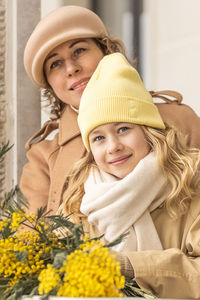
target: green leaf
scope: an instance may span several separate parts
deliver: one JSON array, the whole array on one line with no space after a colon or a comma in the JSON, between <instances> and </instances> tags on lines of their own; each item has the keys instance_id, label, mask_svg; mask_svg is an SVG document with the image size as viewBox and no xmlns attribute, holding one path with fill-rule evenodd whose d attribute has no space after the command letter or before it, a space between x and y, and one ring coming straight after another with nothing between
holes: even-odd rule
<instances>
[{"instance_id":1,"label":"green leaf","mask_svg":"<svg viewBox=\"0 0 200 300\"><path fill-rule=\"evenodd\" d=\"M26 263L28 259L28 255L27 251L15 251L15 255L18 261L23 262L21 263Z\"/></svg>"},{"instance_id":2,"label":"green leaf","mask_svg":"<svg viewBox=\"0 0 200 300\"><path fill-rule=\"evenodd\" d=\"M11 142L8 141L7 143L0 148L0 161L1 163L4 159L4 155L14 146L14 144L10 146L9 143Z\"/></svg>"},{"instance_id":3,"label":"green leaf","mask_svg":"<svg viewBox=\"0 0 200 300\"><path fill-rule=\"evenodd\" d=\"M83 234L82 225L83 224L75 224L70 221L69 220L69 216L67 217L65 217L61 215L56 215L52 216L49 216L45 217L49 220L50 220L53 225L53 227L52 227L54 230L62 227L66 228L71 232L75 230L77 232L81 234L79 235Z\"/></svg>"},{"instance_id":4,"label":"green leaf","mask_svg":"<svg viewBox=\"0 0 200 300\"><path fill-rule=\"evenodd\" d=\"M48 206L43 206L45 207L40 207L37 211L37 220L41 219L44 215L46 211L47 207Z\"/></svg>"},{"instance_id":5,"label":"green leaf","mask_svg":"<svg viewBox=\"0 0 200 300\"><path fill-rule=\"evenodd\" d=\"M18 185L17 186L16 184L15 189L17 196L17 198L16 207L23 212L25 211L21 208L24 207L28 208L29 206L28 200L27 199L23 194L20 189Z\"/></svg>"},{"instance_id":6,"label":"green leaf","mask_svg":"<svg viewBox=\"0 0 200 300\"><path fill-rule=\"evenodd\" d=\"M126 233L121 235L117 238L117 239L112 242L105 245L104 246L104 247L108 247L109 248L115 246L120 243L121 243L124 238L128 235L129 235L129 232Z\"/></svg>"},{"instance_id":7,"label":"green leaf","mask_svg":"<svg viewBox=\"0 0 200 300\"><path fill-rule=\"evenodd\" d=\"M3 239L7 239L10 235L11 236L12 231L10 227L10 224L7 225L7 226L3 228L2 232L1 232Z\"/></svg>"},{"instance_id":8,"label":"green leaf","mask_svg":"<svg viewBox=\"0 0 200 300\"><path fill-rule=\"evenodd\" d=\"M121 290L123 294L127 296L128 297L141 297L149 299L156 299L156 297L151 293L147 291L142 290L138 285L135 279L130 278L126 278L125 283L125 287Z\"/></svg>"},{"instance_id":9,"label":"green leaf","mask_svg":"<svg viewBox=\"0 0 200 300\"><path fill-rule=\"evenodd\" d=\"M0 281L0 285L3 285L8 283L10 279L6 278L2 278L1 276Z\"/></svg>"},{"instance_id":10,"label":"green leaf","mask_svg":"<svg viewBox=\"0 0 200 300\"><path fill-rule=\"evenodd\" d=\"M20 280L12 287L10 289L7 293L4 294L4 298L2 298L8 300L13 300L18 299L23 295L30 295L30 294L32 291L39 283L36 275L32 276L31 276L25 279L22 279Z\"/></svg>"},{"instance_id":11,"label":"green leaf","mask_svg":"<svg viewBox=\"0 0 200 300\"><path fill-rule=\"evenodd\" d=\"M9 215L18 210L24 212L24 209L21 207L25 207L28 208L28 202L27 200L22 193L17 185L7 193L5 193L4 198L1 204L1 209L3 213L4 216Z\"/></svg>"},{"instance_id":12,"label":"green leaf","mask_svg":"<svg viewBox=\"0 0 200 300\"><path fill-rule=\"evenodd\" d=\"M38 290L38 286L37 286L33 288L30 294L30 296L38 295L39 294Z\"/></svg>"},{"instance_id":13,"label":"green leaf","mask_svg":"<svg viewBox=\"0 0 200 300\"><path fill-rule=\"evenodd\" d=\"M11 286L7 285L0 285L0 293L3 294L5 290L9 288Z\"/></svg>"},{"instance_id":14,"label":"green leaf","mask_svg":"<svg viewBox=\"0 0 200 300\"><path fill-rule=\"evenodd\" d=\"M7 298L4 299L11 300L17 300L18 296L17 297L17 293L15 293L13 294ZM21 296L20 294L19 296Z\"/></svg>"},{"instance_id":15,"label":"green leaf","mask_svg":"<svg viewBox=\"0 0 200 300\"><path fill-rule=\"evenodd\" d=\"M53 260L53 265L52 263L53 268L54 268L58 269L62 267L63 263L63 261L65 261L67 256L67 252L66 251L62 251L62 252L56 254Z\"/></svg>"}]
</instances>

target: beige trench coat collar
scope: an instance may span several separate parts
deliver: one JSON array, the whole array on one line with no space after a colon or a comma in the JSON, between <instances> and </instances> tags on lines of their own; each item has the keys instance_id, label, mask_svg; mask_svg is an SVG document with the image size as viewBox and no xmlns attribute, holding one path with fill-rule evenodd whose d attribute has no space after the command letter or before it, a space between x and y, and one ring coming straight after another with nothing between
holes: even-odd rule
<instances>
[{"instance_id":1,"label":"beige trench coat collar","mask_svg":"<svg viewBox=\"0 0 200 300\"><path fill-rule=\"evenodd\" d=\"M77 113L71 109L70 105L66 105L62 114L61 118L58 120L48 121L32 136L28 140L25 145L25 149L28 150L30 149L32 144L38 143L43 140L50 134L55 130L59 130L58 141L58 146L62 146L69 141L80 135L80 132L77 121Z\"/></svg>"},{"instance_id":2,"label":"beige trench coat collar","mask_svg":"<svg viewBox=\"0 0 200 300\"><path fill-rule=\"evenodd\" d=\"M62 114L59 124L59 132L58 145L61 146L65 144L67 142L79 135L80 135L80 130L78 126L77 119L77 114L74 110L73 111L69 105L67 105ZM67 129L70 128L70 130Z\"/></svg>"}]
</instances>

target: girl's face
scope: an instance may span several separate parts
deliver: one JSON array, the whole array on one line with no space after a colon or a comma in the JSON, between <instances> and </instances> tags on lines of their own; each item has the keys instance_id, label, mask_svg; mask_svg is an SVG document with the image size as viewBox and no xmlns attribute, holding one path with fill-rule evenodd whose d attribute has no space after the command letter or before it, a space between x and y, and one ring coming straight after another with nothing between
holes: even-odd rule
<instances>
[{"instance_id":1,"label":"girl's face","mask_svg":"<svg viewBox=\"0 0 200 300\"><path fill-rule=\"evenodd\" d=\"M115 176L120 179L126 176L134 169L141 159L145 157L150 151L150 147L145 138L142 128L138 125L130 123L122 123L118 122L116 123L110 123L99 126L92 131L89 135L89 141L92 153L95 161L99 168L104 171Z\"/></svg>"},{"instance_id":2,"label":"girl's face","mask_svg":"<svg viewBox=\"0 0 200 300\"><path fill-rule=\"evenodd\" d=\"M97 45L93 39L75 39L66 42L58 46L51 51L48 55L45 61L44 66L44 71L48 82L51 87L58 98L65 103L73 105L77 109L79 106L81 96L89 80L97 66L99 62L103 57L104 55L101 49Z\"/></svg>"}]
</instances>

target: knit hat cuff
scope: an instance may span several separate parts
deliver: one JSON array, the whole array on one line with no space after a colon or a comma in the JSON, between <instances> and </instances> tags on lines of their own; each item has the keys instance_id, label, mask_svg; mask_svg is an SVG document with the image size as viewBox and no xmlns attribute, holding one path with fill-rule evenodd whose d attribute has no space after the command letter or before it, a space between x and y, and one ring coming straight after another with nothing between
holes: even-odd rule
<instances>
[{"instance_id":1,"label":"knit hat cuff","mask_svg":"<svg viewBox=\"0 0 200 300\"><path fill-rule=\"evenodd\" d=\"M85 146L88 151L90 147L88 138L91 131L97 127L104 124L114 122L122 122L133 123L158 128L164 129L165 126L158 112L157 107L153 104L149 102L144 101L140 99L118 96L112 96L103 98L102 97L95 99L95 106L91 105L87 106L85 111L83 108L81 115L79 115L78 120L79 126L81 123L81 130L83 141Z\"/></svg>"}]
</instances>

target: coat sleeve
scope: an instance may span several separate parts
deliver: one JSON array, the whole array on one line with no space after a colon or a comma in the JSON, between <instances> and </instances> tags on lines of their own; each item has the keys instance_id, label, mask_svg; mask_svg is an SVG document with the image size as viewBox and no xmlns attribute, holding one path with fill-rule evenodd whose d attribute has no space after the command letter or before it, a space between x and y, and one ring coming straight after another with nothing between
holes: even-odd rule
<instances>
[{"instance_id":1,"label":"coat sleeve","mask_svg":"<svg viewBox=\"0 0 200 300\"><path fill-rule=\"evenodd\" d=\"M164 121L177 127L182 133L188 137L188 146L193 147L200 148L200 117L196 114L192 108L184 104L179 105L175 102L171 104L161 103L157 103L156 105Z\"/></svg>"},{"instance_id":2,"label":"coat sleeve","mask_svg":"<svg viewBox=\"0 0 200 300\"><path fill-rule=\"evenodd\" d=\"M28 161L25 165L23 169L21 178L20 183L20 188L22 192L27 199L29 203L29 211L35 213L36 213L38 208L48 205L48 200L50 184L50 176L49 159L53 151L56 151L57 147L55 141L42 140L41 142L31 145L30 149L27 152L27 157Z\"/></svg>"},{"instance_id":3,"label":"coat sleeve","mask_svg":"<svg viewBox=\"0 0 200 300\"><path fill-rule=\"evenodd\" d=\"M179 249L173 248L165 250L146 251L126 253L133 267L136 280L139 286L144 289L150 291L157 296L163 298L196 298L200 299L200 216L198 216L191 226L186 239L186 254Z\"/></svg>"}]
</instances>

